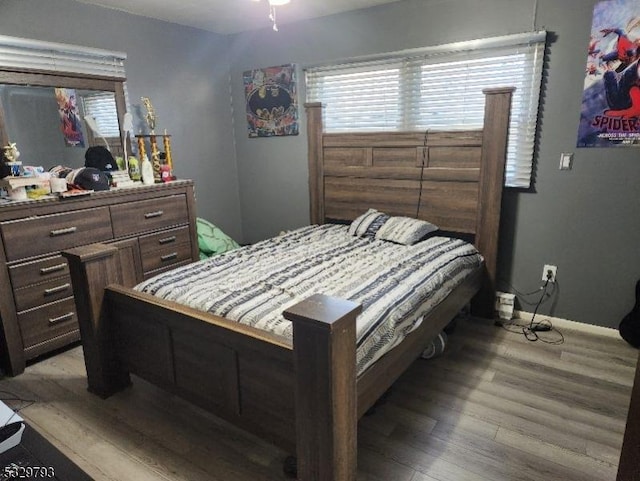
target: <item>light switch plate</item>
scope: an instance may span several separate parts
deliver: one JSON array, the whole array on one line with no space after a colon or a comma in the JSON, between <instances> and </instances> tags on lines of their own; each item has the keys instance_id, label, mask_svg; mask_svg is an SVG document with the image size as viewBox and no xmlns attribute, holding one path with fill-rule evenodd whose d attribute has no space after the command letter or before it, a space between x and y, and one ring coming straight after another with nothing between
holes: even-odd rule
<instances>
[{"instance_id":1,"label":"light switch plate","mask_svg":"<svg viewBox=\"0 0 640 481\"><path fill-rule=\"evenodd\" d=\"M562 153L560 159L560 170L571 170L572 166L573 157L573 153Z\"/></svg>"}]
</instances>

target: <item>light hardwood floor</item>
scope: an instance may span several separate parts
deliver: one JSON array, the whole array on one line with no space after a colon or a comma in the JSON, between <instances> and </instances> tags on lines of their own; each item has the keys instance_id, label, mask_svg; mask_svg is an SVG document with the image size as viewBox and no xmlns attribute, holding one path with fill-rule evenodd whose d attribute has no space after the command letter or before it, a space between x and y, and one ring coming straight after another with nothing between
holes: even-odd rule
<instances>
[{"instance_id":1,"label":"light hardwood floor","mask_svg":"<svg viewBox=\"0 0 640 481\"><path fill-rule=\"evenodd\" d=\"M638 352L618 338L566 330L563 346L528 342L521 336L494 326L491 321L461 320L443 357L417 361L394 386L386 402L360 421L358 434L359 462L358 481L499 481L503 480L564 481L614 481ZM133 387L104 401L87 392L80 346L28 367L23 375L0 381L0 389L37 402L20 412L27 421L96 480L270 481L287 479L282 473L284 452L135 377Z\"/></svg>"}]
</instances>

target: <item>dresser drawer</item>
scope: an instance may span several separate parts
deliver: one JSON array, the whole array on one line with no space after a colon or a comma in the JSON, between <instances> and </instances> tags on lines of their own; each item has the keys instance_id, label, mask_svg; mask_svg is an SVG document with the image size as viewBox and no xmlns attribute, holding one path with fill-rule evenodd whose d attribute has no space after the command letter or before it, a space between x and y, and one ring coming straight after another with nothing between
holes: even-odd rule
<instances>
[{"instance_id":1,"label":"dresser drawer","mask_svg":"<svg viewBox=\"0 0 640 481\"><path fill-rule=\"evenodd\" d=\"M77 316L75 308L75 303L73 298L69 298L34 309L29 310L18 314L18 321L22 335L23 344L25 348L50 340L50 339L78 329Z\"/></svg>"},{"instance_id":2,"label":"dresser drawer","mask_svg":"<svg viewBox=\"0 0 640 481\"><path fill-rule=\"evenodd\" d=\"M42 260L34 261L10 267L9 271L13 288L16 289L55 278L69 275L69 268L66 259L58 255L59 256L50 257Z\"/></svg>"},{"instance_id":3,"label":"dresser drawer","mask_svg":"<svg viewBox=\"0 0 640 481\"><path fill-rule=\"evenodd\" d=\"M36 307L46 303L53 302L68 297L73 296L73 291L70 276L53 279L43 283L20 288L14 291L15 302L17 311L22 311Z\"/></svg>"},{"instance_id":4,"label":"dresser drawer","mask_svg":"<svg viewBox=\"0 0 640 481\"><path fill-rule=\"evenodd\" d=\"M142 236L139 239L140 250L143 255L147 252L161 248L184 243L189 243L190 241L189 226L184 226L174 229L166 230L161 232Z\"/></svg>"},{"instance_id":5,"label":"dresser drawer","mask_svg":"<svg viewBox=\"0 0 640 481\"><path fill-rule=\"evenodd\" d=\"M151 271L173 265L191 259L191 245L188 243L185 244L171 245L149 252L141 252L143 269L144 273Z\"/></svg>"},{"instance_id":6,"label":"dresser drawer","mask_svg":"<svg viewBox=\"0 0 640 481\"><path fill-rule=\"evenodd\" d=\"M155 230L177 225L184 224L188 217L187 201L185 195L175 195L166 197L133 202L126 204L111 206L111 214L113 221L113 233L116 238L133 234Z\"/></svg>"},{"instance_id":7,"label":"dresser drawer","mask_svg":"<svg viewBox=\"0 0 640 481\"><path fill-rule=\"evenodd\" d=\"M144 273L143 280L146 280L159 274L188 264L192 262L190 258L189 260L162 267L153 271L149 271Z\"/></svg>"},{"instance_id":8,"label":"dresser drawer","mask_svg":"<svg viewBox=\"0 0 640 481\"><path fill-rule=\"evenodd\" d=\"M54 252L77 246L112 239L112 234L109 207L96 208L52 215L32 217L15 221L4 222L0 224L8 261Z\"/></svg>"}]
</instances>

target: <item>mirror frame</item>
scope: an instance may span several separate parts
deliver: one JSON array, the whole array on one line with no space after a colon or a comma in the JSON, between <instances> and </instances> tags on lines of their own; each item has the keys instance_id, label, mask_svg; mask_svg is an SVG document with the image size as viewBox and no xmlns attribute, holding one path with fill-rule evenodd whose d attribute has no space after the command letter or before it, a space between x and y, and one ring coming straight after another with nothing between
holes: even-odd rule
<instances>
[{"instance_id":1,"label":"mirror frame","mask_svg":"<svg viewBox=\"0 0 640 481\"><path fill-rule=\"evenodd\" d=\"M114 93L119 125L122 133L123 119L126 112L126 103L124 89L125 78L119 78L73 73L41 71L0 67L0 84L25 86L58 87L92 90L108 91ZM0 104L0 138L1 146L7 145L9 141L7 132L4 108ZM129 152L131 151L131 145L127 145ZM122 134L120 135L122 143Z\"/></svg>"}]
</instances>

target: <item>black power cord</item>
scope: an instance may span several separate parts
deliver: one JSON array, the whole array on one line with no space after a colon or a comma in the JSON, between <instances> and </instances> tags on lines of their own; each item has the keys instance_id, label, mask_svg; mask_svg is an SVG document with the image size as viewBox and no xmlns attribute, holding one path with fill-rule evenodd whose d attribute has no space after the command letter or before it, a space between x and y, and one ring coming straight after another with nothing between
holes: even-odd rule
<instances>
[{"instance_id":1,"label":"black power cord","mask_svg":"<svg viewBox=\"0 0 640 481\"><path fill-rule=\"evenodd\" d=\"M511 284L506 281L502 279L498 279L498 283L509 288L504 290L514 292L518 297L519 303L534 306L540 302L537 298L534 300L527 299L537 294L544 288L541 286L534 290L529 292L522 292ZM545 294L547 295L542 302L541 305L546 303L556 292L556 284L554 281L551 286L551 290Z\"/></svg>"},{"instance_id":2,"label":"black power cord","mask_svg":"<svg viewBox=\"0 0 640 481\"><path fill-rule=\"evenodd\" d=\"M416 211L416 219L419 219L419 215L421 204L424 176L424 172L426 165L426 157L428 149L428 136L429 130L427 129L424 133L422 154L422 158L420 174L419 185L419 192Z\"/></svg>"},{"instance_id":3,"label":"black power cord","mask_svg":"<svg viewBox=\"0 0 640 481\"><path fill-rule=\"evenodd\" d=\"M547 288L552 278L548 272L547 278L542 288L542 294L537 302L531 319L528 325L515 322L504 323L498 322L496 324L511 332L522 333L527 340L532 342L539 341L549 344L558 345L564 343L564 336L558 329L554 327L550 320L546 319L539 321L535 321L536 316L540 307L546 298L551 296L552 293L555 292L555 281L551 294L547 295ZM551 333L551 338L546 335L541 336L540 333Z\"/></svg>"}]
</instances>

